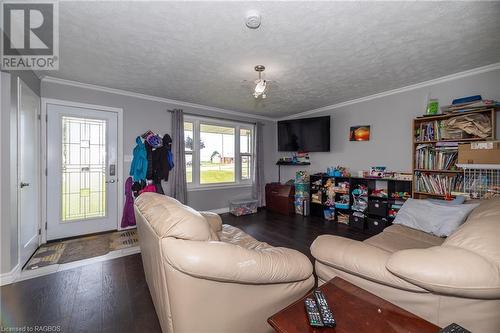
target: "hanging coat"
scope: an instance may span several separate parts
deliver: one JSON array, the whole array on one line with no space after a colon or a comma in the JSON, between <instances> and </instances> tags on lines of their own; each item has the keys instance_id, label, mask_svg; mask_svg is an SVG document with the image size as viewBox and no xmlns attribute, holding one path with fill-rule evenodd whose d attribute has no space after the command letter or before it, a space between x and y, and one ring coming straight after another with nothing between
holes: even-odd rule
<instances>
[{"instance_id":1,"label":"hanging coat","mask_svg":"<svg viewBox=\"0 0 500 333\"><path fill-rule=\"evenodd\" d=\"M125 184L125 203L121 223L121 227L124 228L131 226L135 226L136 222L134 212L134 200L132 194L132 189L133 181L132 177L128 177Z\"/></svg>"},{"instance_id":2,"label":"hanging coat","mask_svg":"<svg viewBox=\"0 0 500 333\"><path fill-rule=\"evenodd\" d=\"M171 152L171 145L172 141L171 137L166 133L163 138L163 146L152 151L153 174L153 178L157 183L161 180L168 181L169 173L172 168L169 162L169 152ZM171 162L173 166L173 161L171 161Z\"/></svg>"},{"instance_id":3,"label":"hanging coat","mask_svg":"<svg viewBox=\"0 0 500 333\"><path fill-rule=\"evenodd\" d=\"M154 151L152 146L146 141L144 144L145 144L146 156L148 165L146 169L146 179L151 180L155 179L154 170L153 151Z\"/></svg>"},{"instance_id":4,"label":"hanging coat","mask_svg":"<svg viewBox=\"0 0 500 333\"><path fill-rule=\"evenodd\" d=\"M136 139L136 146L133 151L133 158L129 173L133 178L134 181L139 181L145 179L147 174L148 168L148 162L145 144L142 141L141 137L139 135Z\"/></svg>"}]
</instances>

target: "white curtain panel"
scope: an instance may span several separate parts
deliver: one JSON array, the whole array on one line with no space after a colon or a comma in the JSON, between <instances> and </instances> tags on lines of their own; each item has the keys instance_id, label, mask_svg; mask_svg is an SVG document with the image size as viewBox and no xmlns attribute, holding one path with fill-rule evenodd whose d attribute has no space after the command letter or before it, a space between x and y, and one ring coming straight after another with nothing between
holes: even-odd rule
<instances>
[{"instance_id":1,"label":"white curtain panel","mask_svg":"<svg viewBox=\"0 0 500 333\"><path fill-rule=\"evenodd\" d=\"M264 184L263 175L264 162L263 159L263 124L257 123L255 126L255 132L253 145L255 153L255 157L253 163L253 171L254 181L252 189L252 194L254 199L258 200L258 206L261 207L265 205L263 191L263 182Z\"/></svg>"},{"instance_id":2,"label":"white curtain panel","mask_svg":"<svg viewBox=\"0 0 500 333\"><path fill-rule=\"evenodd\" d=\"M184 139L184 114L182 109L174 109L172 113L172 151L174 158L173 179L171 192L173 197L182 203L187 205L187 192L186 171Z\"/></svg>"}]
</instances>

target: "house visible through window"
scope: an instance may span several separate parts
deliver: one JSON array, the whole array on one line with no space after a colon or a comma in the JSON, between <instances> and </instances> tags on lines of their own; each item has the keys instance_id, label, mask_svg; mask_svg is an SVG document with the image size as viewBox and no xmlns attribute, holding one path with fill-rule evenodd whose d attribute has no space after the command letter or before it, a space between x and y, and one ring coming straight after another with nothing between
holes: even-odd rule
<instances>
[{"instance_id":1,"label":"house visible through window","mask_svg":"<svg viewBox=\"0 0 500 333\"><path fill-rule=\"evenodd\" d=\"M186 179L190 187L200 187L221 184L233 185L244 184L251 184L252 180L253 142L253 136L254 126L250 124L221 121L203 118L186 117L184 124L186 171Z\"/></svg>"}]
</instances>

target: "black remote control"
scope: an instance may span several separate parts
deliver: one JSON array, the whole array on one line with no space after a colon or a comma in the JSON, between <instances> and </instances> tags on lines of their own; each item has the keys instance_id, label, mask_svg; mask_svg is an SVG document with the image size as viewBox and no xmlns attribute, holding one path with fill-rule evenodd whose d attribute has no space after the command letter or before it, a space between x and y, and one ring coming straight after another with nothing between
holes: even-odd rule
<instances>
[{"instance_id":1,"label":"black remote control","mask_svg":"<svg viewBox=\"0 0 500 333\"><path fill-rule=\"evenodd\" d=\"M314 299L310 298L306 298L304 302L305 304L306 311L309 319L309 324L314 327L324 327L318 308Z\"/></svg>"},{"instance_id":2,"label":"black remote control","mask_svg":"<svg viewBox=\"0 0 500 333\"><path fill-rule=\"evenodd\" d=\"M459 325L455 323L452 323L439 331L439 333L471 333L471 332Z\"/></svg>"},{"instance_id":3,"label":"black remote control","mask_svg":"<svg viewBox=\"0 0 500 333\"><path fill-rule=\"evenodd\" d=\"M324 326L329 327L334 327L336 326L336 322L333 316L333 314L328 305L326 298L324 294L321 290L318 289L314 291L314 295L319 309Z\"/></svg>"}]
</instances>

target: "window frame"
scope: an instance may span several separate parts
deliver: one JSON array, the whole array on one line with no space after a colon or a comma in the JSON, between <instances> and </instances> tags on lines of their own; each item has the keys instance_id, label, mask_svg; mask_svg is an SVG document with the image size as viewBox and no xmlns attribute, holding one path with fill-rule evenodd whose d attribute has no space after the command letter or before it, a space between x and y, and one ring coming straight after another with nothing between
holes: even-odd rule
<instances>
[{"instance_id":1,"label":"window frame","mask_svg":"<svg viewBox=\"0 0 500 333\"><path fill-rule=\"evenodd\" d=\"M199 116L193 116L189 115L184 117L184 123L188 122L193 124L193 148L190 152L185 150L185 154L191 154L192 158L192 182L187 184L188 191L197 190L205 190L221 188L229 188L248 187L253 184L253 165L255 157L254 145L253 143L255 132L255 125L250 123L245 123L236 121L222 120ZM235 182L226 182L205 184L201 184L200 180L201 176L200 143L200 124L235 128L234 142ZM240 144L240 129L250 130L250 153L241 153ZM250 175L249 179L242 179L242 165L241 156L250 156Z\"/></svg>"}]
</instances>

